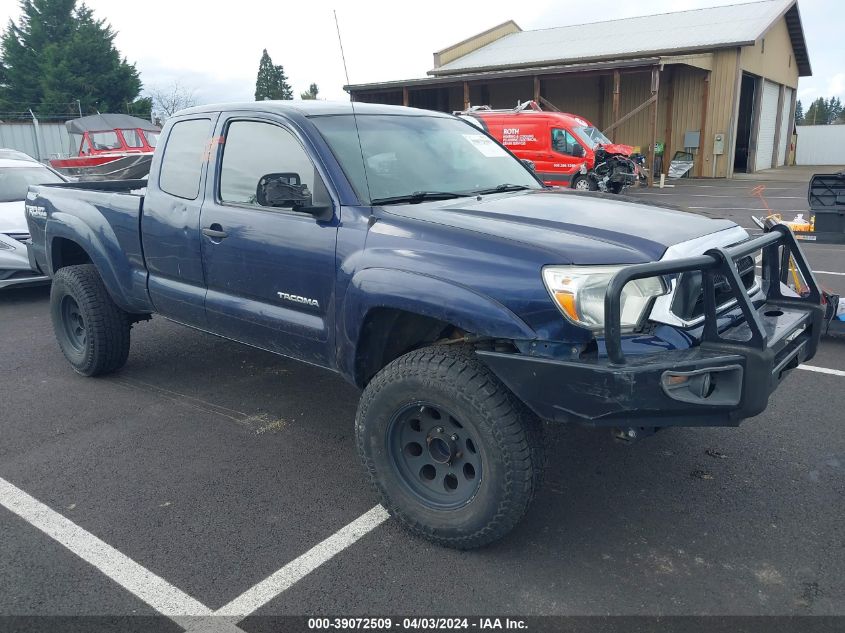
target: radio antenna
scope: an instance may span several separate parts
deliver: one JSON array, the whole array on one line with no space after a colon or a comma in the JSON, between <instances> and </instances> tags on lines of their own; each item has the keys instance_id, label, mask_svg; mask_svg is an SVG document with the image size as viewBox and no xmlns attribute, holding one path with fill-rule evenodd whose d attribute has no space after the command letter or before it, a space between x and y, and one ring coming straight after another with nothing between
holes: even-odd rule
<instances>
[{"instance_id":1,"label":"radio antenna","mask_svg":"<svg viewBox=\"0 0 845 633\"><path fill-rule=\"evenodd\" d=\"M350 104L358 142L367 193L368 198L371 204L372 198L368 178L366 163L364 156L363 148L355 110L355 102L350 88ZM347 85L351 85L349 78L338 20L336 10L333 11L341 54Z\"/></svg>"}]
</instances>

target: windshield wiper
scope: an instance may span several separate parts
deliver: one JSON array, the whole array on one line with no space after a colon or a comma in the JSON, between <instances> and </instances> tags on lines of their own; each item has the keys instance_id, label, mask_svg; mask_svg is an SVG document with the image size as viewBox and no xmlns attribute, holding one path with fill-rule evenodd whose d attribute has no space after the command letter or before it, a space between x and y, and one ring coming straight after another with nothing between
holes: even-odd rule
<instances>
[{"instance_id":1,"label":"windshield wiper","mask_svg":"<svg viewBox=\"0 0 845 633\"><path fill-rule=\"evenodd\" d=\"M515 184L504 183L491 188L473 191L472 193L481 195L486 194L500 193L505 192L531 189L528 186Z\"/></svg>"},{"instance_id":2,"label":"windshield wiper","mask_svg":"<svg viewBox=\"0 0 845 633\"><path fill-rule=\"evenodd\" d=\"M467 197L471 194L462 193L433 191L417 191L412 193L403 195L373 199L371 202L374 205L384 205L406 203L416 204L428 200L443 200L452 199L460 197Z\"/></svg>"}]
</instances>

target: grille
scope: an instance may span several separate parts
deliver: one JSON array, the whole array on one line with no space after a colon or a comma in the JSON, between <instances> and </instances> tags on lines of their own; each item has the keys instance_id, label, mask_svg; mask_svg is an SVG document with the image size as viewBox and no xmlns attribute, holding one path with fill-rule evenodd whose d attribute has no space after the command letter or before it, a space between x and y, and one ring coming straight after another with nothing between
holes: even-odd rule
<instances>
[{"instance_id":1,"label":"grille","mask_svg":"<svg viewBox=\"0 0 845 633\"><path fill-rule=\"evenodd\" d=\"M671 311L680 318L686 321L692 321L704 315L704 297L702 275L701 271L694 271L681 274L671 306ZM751 290L756 283L754 257L750 255L739 259L736 263L742 282L746 291ZM724 275L716 274L714 278L716 306L720 307L735 301L732 294L729 282Z\"/></svg>"}]
</instances>

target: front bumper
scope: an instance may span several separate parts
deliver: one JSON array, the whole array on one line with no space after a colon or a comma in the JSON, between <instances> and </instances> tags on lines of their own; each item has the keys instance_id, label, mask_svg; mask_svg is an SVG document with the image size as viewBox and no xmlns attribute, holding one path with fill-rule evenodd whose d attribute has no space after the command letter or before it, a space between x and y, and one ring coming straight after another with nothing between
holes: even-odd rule
<instances>
[{"instance_id":1,"label":"front bumper","mask_svg":"<svg viewBox=\"0 0 845 633\"><path fill-rule=\"evenodd\" d=\"M28 250L26 244L7 235L0 233L0 290L10 287L27 286L47 283L51 280L39 271L33 269L28 256Z\"/></svg>"},{"instance_id":2,"label":"front bumper","mask_svg":"<svg viewBox=\"0 0 845 633\"><path fill-rule=\"evenodd\" d=\"M711 249L704 256L628 267L620 271L609 284L605 304L606 323L604 340L607 358L559 360L525 355L482 351L477 352L500 379L541 418L559 421L579 421L598 426L624 427L703 426L735 426L743 419L763 412L771 394L789 371L814 356L823 327L824 313L817 284L790 231L784 227L734 247ZM700 345L687 349L627 357L623 354L620 321L620 296L625 284L634 279L681 272L700 269L704 277L705 321ZM734 261L763 249L763 284L767 295L764 304L754 307L742 283ZM716 275L728 281L745 320L722 331L717 331L714 280ZM799 299L783 296L779 288L791 253L809 287L807 295Z\"/></svg>"}]
</instances>

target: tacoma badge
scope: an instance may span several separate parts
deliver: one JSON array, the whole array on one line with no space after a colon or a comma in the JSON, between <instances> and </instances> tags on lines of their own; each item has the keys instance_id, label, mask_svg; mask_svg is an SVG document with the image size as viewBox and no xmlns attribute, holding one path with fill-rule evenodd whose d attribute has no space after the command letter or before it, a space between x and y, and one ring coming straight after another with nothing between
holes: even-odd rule
<instances>
[{"instance_id":1,"label":"tacoma badge","mask_svg":"<svg viewBox=\"0 0 845 633\"><path fill-rule=\"evenodd\" d=\"M315 299L304 297L283 292L277 292L277 295L283 300L302 304L307 305L313 307L319 308L319 302Z\"/></svg>"}]
</instances>

